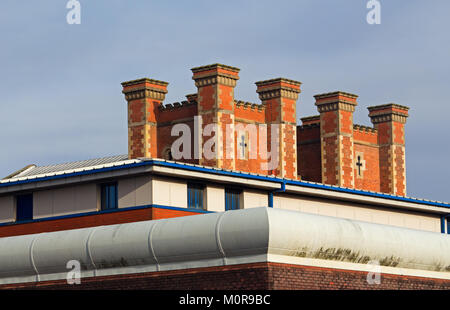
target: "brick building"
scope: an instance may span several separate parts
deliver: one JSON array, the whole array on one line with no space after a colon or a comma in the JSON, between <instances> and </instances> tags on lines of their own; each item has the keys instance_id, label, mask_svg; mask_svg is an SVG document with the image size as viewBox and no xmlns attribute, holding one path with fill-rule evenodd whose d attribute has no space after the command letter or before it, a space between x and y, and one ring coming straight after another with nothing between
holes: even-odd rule
<instances>
[{"instance_id":1,"label":"brick building","mask_svg":"<svg viewBox=\"0 0 450 310\"><path fill-rule=\"evenodd\" d=\"M406 197L404 126L409 109L394 103L368 108L374 128L355 125L353 119L357 96L342 91L315 96L319 115L303 118L300 127L296 122L296 102L300 93L300 82L279 78L255 83L261 104L235 101L233 90L239 77L237 68L218 64L191 69L198 92L187 96L186 102L163 105L168 83L147 78L122 83L128 109L129 154L48 166L29 165L0 181L0 248L8 250L0 252L0 288L83 288L212 289L342 289L431 288L448 289L450 285L449 203ZM81 263L81 285L67 285L67 263L74 260ZM381 284L369 284L366 279L374 261L378 262Z\"/></svg>"},{"instance_id":2,"label":"brick building","mask_svg":"<svg viewBox=\"0 0 450 310\"><path fill-rule=\"evenodd\" d=\"M187 156L176 160L214 167L315 182L345 187L393 194L402 196L406 195L405 144L405 125L409 108L395 104L380 105L369 108L373 128L354 124L353 113L357 104L357 96L341 91L314 96L320 115L302 118L302 125L296 126L296 104L300 91L300 82L282 78L256 82L256 90L261 100L260 104L244 102L234 99L234 88L239 78L239 68L217 64L192 69L193 79L198 90L196 94L187 95L187 101L163 105L168 83L151 79L142 79L121 83L128 105L129 135L129 158L147 157L172 159L170 148L178 137L171 134L173 126L180 123L186 124L194 135L190 136L193 147ZM210 137L205 137L205 127L210 123L217 124L217 133L212 131L211 136L216 138L217 158L206 159L201 150ZM278 165L273 169L263 169L261 164L269 162L274 140L278 145ZM258 130L248 133L255 124L266 131ZM275 138L271 129L274 124L278 126ZM227 125L233 130L234 135L227 135ZM252 147L255 155L249 156Z\"/></svg>"}]
</instances>

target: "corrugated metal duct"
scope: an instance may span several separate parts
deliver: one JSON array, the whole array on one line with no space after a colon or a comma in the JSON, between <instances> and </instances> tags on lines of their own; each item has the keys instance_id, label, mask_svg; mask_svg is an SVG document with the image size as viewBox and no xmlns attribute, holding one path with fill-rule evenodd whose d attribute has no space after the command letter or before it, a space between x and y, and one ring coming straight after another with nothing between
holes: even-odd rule
<instances>
[{"instance_id":1,"label":"corrugated metal duct","mask_svg":"<svg viewBox=\"0 0 450 310\"><path fill-rule=\"evenodd\" d=\"M65 279L69 270L66 266L69 260L80 261L83 277L180 269L270 261L275 260L295 263L303 261L335 264L345 262L355 266L362 266L371 260L376 260L389 268L438 272L442 278L450 278L450 236L442 234L291 211L266 208L255 208L161 220L140 222L4 238L0 238L0 284Z\"/></svg>"}]
</instances>

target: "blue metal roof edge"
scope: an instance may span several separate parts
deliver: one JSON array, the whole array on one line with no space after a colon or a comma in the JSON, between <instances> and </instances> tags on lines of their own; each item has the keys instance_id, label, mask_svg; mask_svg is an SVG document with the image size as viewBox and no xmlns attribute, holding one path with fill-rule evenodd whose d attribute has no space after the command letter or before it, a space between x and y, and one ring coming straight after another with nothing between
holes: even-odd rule
<instances>
[{"instance_id":1,"label":"blue metal roof edge","mask_svg":"<svg viewBox=\"0 0 450 310\"><path fill-rule=\"evenodd\" d=\"M7 187L11 186L58 179L92 174L119 170L145 166L162 166L182 169L185 170L195 171L246 178L249 179L265 181L277 183L285 183L288 185L294 185L306 187L360 195L394 200L442 207L446 208L450 208L450 203L436 202L418 199L391 195L382 193L362 191L361 190L338 187L322 184L298 181L284 179L275 177L258 175L247 173L222 170L191 165L157 160L151 159L153 160L147 160L137 163L125 164L118 166L108 167L64 174L24 180L5 183L0 183L0 187Z\"/></svg>"}]
</instances>

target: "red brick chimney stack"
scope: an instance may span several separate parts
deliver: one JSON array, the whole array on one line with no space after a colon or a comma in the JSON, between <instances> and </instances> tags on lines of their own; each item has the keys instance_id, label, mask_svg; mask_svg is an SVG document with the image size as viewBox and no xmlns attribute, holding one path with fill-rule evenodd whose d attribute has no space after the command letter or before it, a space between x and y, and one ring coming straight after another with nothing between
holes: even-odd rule
<instances>
[{"instance_id":1,"label":"red brick chimney stack","mask_svg":"<svg viewBox=\"0 0 450 310\"><path fill-rule=\"evenodd\" d=\"M203 148L206 142L213 136L216 138L216 158L205 158L205 153L200 156L199 164L226 169L235 169L234 152L234 135L226 136L226 125L234 126L234 89L239 78L238 74L241 69L221 64L214 64L190 69L193 71L193 79L198 90L197 95L198 109L198 113L201 119L200 130L199 132L204 133L205 127L209 124L217 124L218 132L214 133L210 136L206 136L200 135L199 147ZM226 153L232 154L227 156Z\"/></svg>"},{"instance_id":2,"label":"red brick chimney stack","mask_svg":"<svg viewBox=\"0 0 450 310\"><path fill-rule=\"evenodd\" d=\"M262 104L249 103L235 100L234 91L241 69L223 64L212 64L191 69L198 92L186 96L187 101L162 106L169 83L146 78L122 83L124 95L128 103L129 158L159 158L225 169L268 175L291 179L300 179L348 188L382 192L402 196L406 195L405 142L405 126L409 108L392 103L368 108L373 127L354 124L353 114L357 105L357 95L339 91L314 96L319 115L302 118L302 125L297 126L296 105L301 89L301 82L283 78L279 78L256 82L257 92ZM181 131L190 144L186 146L181 137ZM182 157L178 153L172 154L176 150L182 152ZM173 133L174 128L179 135Z\"/></svg>"},{"instance_id":3,"label":"red brick chimney stack","mask_svg":"<svg viewBox=\"0 0 450 310\"><path fill-rule=\"evenodd\" d=\"M142 157L153 158L157 158L158 151L157 126L156 114L158 110L158 106L160 106L164 100L167 89L167 82L144 78L143 79L135 80L122 83L123 88L123 92L128 103L128 153L130 159Z\"/></svg>"},{"instance_id":4,"label":"red brick chimney stack","mask_svg":"<svg viewBox=\"0 0 450 310\"><path fill-rule=\"evenodd\" d=\"M353 144L353 113L357 104L356 100L358 96L353 94L338 91L336 92L322 94L314 96L316 100L316 105L320 114L321 146L322 168L322 182L326 184L336 185L350 188L354 188L354 167Z\"/></svg>"},{"instance_id":5,"label":"red brick chimney stack","mask_svg":"<svg viewBox=\"0 0 450 310\"><path fill-rule=\"evenodd\" d=\"M380 191L402 196L406 196L406 176L405 153L405 125L409 109L410 108L392 103L391 103L384 105L369 107L369 116L374 126L378 131L378 140L380 156Z\"/></svg>"},{"instance_id":6,"label":"red brick chimney stack","mask_svg":"<svg viewBox=\"0 0 450 310\"><path fill-rule=\"evenodd\" d=\"M266 124L269 126L267 132L267 146L270 150L271 144L271 132L270 125L275 124L279 126L278 142L279 146L278 155L279 160L278 167L274 169L272 174L280 177L294 179L298 178L297 166L296 129L296 102L300 92L301 82L296 81L284 78L277 78L269 80L256 82L259 97L266 109Z\"/></svg>"}]
</instances>

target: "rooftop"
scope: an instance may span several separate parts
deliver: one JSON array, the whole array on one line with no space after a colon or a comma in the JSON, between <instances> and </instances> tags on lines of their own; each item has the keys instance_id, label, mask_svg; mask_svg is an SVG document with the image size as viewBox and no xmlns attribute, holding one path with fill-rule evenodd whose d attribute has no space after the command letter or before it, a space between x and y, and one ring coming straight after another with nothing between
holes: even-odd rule
<instances>
[{"instance_id":1,"label":"rooftop","mask_svg":"<svg viewBox=\"0 0 450 310\"><path fill-rule=\"evenodd\" d=\"M33 177L41 175L45 175L73 170L76 169L91 168L96 166L108 164L113 163L119 163L128 160L128 155L119 155L87 160L64 163L52 165L44 166L29 165L15 172L4 178L1 182L5 180L22 179L28 177Z\"/></svg>"},{"instance_id":2,"label":"rooftop","mask_svg":"<svg viewBox=\"0 0 450 310\"><path fill-rule=\"evenodd\" d=\"M63 178L87 174L94 174L108 170L127 169L139 166L159 166L182 169L192 171L200 171L205 173L238 177L256 180L272 182L330 191L360 195L370 197L389 199L398 201L422 204L432 206L439 207L450 208L450 203L388 194L357 189L353 189L320 183L279 178L272 175L267 175L215 168L199 165L170 161L162 159L142 158L129 160L127 155L113 156L46 166L41 166L31 165L24 168L6 178L0 180L0 187L7 187L27 183L45 181L50 179Z\"/></svg>"}]
</instances>

